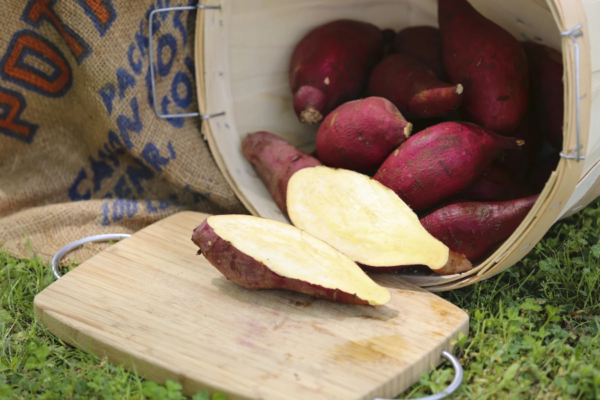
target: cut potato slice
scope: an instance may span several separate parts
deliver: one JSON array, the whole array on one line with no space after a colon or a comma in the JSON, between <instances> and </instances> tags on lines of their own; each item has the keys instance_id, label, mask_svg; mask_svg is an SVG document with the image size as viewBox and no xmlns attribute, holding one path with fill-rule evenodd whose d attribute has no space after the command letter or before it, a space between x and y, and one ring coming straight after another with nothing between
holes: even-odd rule
<instances>
[{"instance_id":1,"label":"cut potato slice","mask_svg":"<svg viewBox=\"0 0 600 400\"><path fill-rule=\"evenodd\" d=\"M383 305L391 299L390 292L372 281L364 271L349 258L326 243L295 227L281 222L245 215L224 215L209 217L193 231L192 241L200 247L200 251L208 261L229 279L247 288L254 289L289 289L324 299L353 304Z\"/></svg>"},{"instance_id":2,"label":"cut potato slice","mask_svg":"<svg viewBox=\"0 0 600 400\"><path fill-rule=\"evenodd\" d=\"M416 265L424 265L434 270L442 270L449 260L449 248L428 233L421 225L417 216L393 191L367 176L347 170L319 166L301 170L294 174L289 182L287 204L289 216L295 226L330 244L353 260L366 266L375 267L396 267Z\"/></svg>"}]
</instances>

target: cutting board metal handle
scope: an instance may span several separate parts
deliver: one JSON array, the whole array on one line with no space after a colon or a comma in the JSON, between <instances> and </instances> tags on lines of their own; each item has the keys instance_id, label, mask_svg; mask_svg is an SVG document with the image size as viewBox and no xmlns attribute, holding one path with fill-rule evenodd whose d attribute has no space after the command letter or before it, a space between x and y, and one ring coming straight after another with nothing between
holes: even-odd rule
<instances>
[{"instance_id":1,"label":"cutting board metal handle","mask_svg":"<svg viewBox=\"0 0 600 400\"><path fill-rule=\"evenodd\" d=\"M58 251L54 256L51 261L51 265L55 278L59 280L62 276L59 269L59 263L62 258L67 254L73 250L86 243L93 242L101 242L113 240L118 240L130 237L130 234L100 234L102 235L89 236L73 242L65 246Z\"/></svg>"},{"instance_id":2,"label":"cutting board metal handle","mask_svg":"<svg viewBox=\"0 0 600 400\"><path fill-rule=\"evenodd\" d=\"M454 392L460 386L463 379L464 372L459 360L447 351L442 351L441 356L445 358L450 361L455 371L455 376L453 380L449 386L441 392L434 394L430 396L419 398L419 400L440 400L445 398ZM393 400L391 399L375 398L372 400ZM410 399L402 399L405 400L412 400Z\"/></svg>"}]
</instances>

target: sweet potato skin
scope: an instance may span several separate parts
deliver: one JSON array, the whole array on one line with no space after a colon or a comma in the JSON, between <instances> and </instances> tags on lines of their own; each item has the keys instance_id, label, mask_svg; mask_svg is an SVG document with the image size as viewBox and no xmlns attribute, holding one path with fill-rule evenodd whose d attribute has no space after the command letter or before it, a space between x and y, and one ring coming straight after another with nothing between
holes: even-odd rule
<instances>
[{"instance_id":1,"label":"sweet potato skin","mask_svg":"<svg viewBox=\"0 0 600 400\"><path fill-rule=\"evenodd\" d=\"M451 196L456 195L477 179L503 149L518 147L520 142L513 138L499 136L471 123L459 122L446 122L434 126L412 136L390 155L375 174L374 179L391 189L415 212L422 211Z\"/></svg>"},{"instance_id":2,"label":"sweet potato skin","mask_svg":"<svg viewBox=\"0 0 600 400\"><path fill-rule=\"evenodd\" d=\"M422 63L431 69L441 81L444 77L444 72L442 58L442 52L441 39L439 29L429 26L412 26L399 31L395 36L392 52L404 54Z\"/></svg>"},{"instance_id":3,"label":"sweet potato skin","mask_svg":"<svg viewBox=\"0 0 600 400\"><path fill-rule=\"evenodd\" d=\"M421 219L422 224L428 232L448 246L450 250L465 255L471 262L475 262L486 255L513 233L533 206L538 196L534 196L503 202L462 202L451 204L436 210Z\"/></svg>"},{"instance_id":4,"label":"sweet potato skin","mask_svg":"<svg viewBox=\"0 0 600 400\"><path fill-rule=\"evenodd\" d=\"M507 135L526 142L518 149L513 149L503 150L497 158L498 163L505 168L518 180L524 180L527 174L534 162L543 143L543 137L536 122L536 119L530 110L524 118L521 124L513 131Z\"/></svg>"},{"instance_id":5,"label":"sweet potato skin","mask_svg":"<svg viewBox=\"0 0 600 400\"><path fill-rule=\"evenodd\" d=\"M296 291L322 299L338 302L361 305L368 305L367 301L359 298L355 295L338 290L326 288L296 279L283 277L273 272L260 262L236 248L230 243L220 237L209 224L207 219L193 231L192 240L200 249L199 254L201 254L218 270L228 279L248 289L286 289Z\"/></svg>"},{"instance_id":6,"label":"sweet potato skin","mask_svg":"<svg viewBox=\"0 0 600 400\"><path fill-rule=\"evenodd\" d=\"M289 84L294 97L293 103L295 111L302 123L318 123L334 109L342 103L359 98L371 70L383 56L383 35L379 28L371 24L352 20L337 20L316 28L310 32L297 44L292 55L289 68Z\"/></svg>"},{"instance_id":7,"label":"sweet potato skin","mask_svg":"<svg viewBox=\"0 0 600 400\"><path fill-rule=\"evenodd\" d=\"M563 138L564 95L562 54L547 46L531 42L524 42L522 46L526 53L530 72L531 94L531 106L536 116L539 129L544 134L547 141L558 150L562 150Z\"/></svg>"},{"instance_id":8,"label":"sweet potato skin","mask_svg":"<svg viewBox=\"0 0 600 400\"><path fill-rule=\"evenodd\" d=\"M463 88L460 84L454 85L439 81L434 72L424 64L404 54L394 54L387 57L375 67L369 79L368 90L369 96L376 96L383 97L389 100L407 117L426 118L438 117L447 114L460 106L463 98Z\"/></svg>"},{"instance_id":9,"label":"sweet potato skin","mask_svg":"<svg viewBox=\"0 0 600 400\"><path fill-rule=\"evenodd\" d=\"M436 270L423 267L440 275L452 275L466 272L472 269L472 264L464 255L450 251L448 261L442 268ZM385 273L393 273L406 268L414 267L416 266L403 266L381 267L376 267L359 264L365 271Z\"/></svg>"},{"instance_id":10,"label":"sweet potato skin","mask_svg":"<svg viewBox=\"0 0 600 400\"><path fill-rule=\"evenodd\" d=\"M260 176L274 200L282 212L287 215L286 195L288 182L292 175L299 170L304 168L322 165L320 161L313 157L300 151L283 139L271 133L262 131L249 134L242 142L242 152L245 157L257 170Z\"/></svg>"},{"instance_id":11,"label":"sweet potato skin","mask_svg":"<svg viewBox=\"0 0 600 400\"><path fill-rule=\"evenodd\" d=\"M468 120L496 133L504 134L516 129L527 110L529 98L529 76L526 56L518 41L509 33L477 12L466 0L438 0L438 15L443 51L443 60L446 73L452 82L463 84L465 95L461 111Z\"/></svg>"},{"instance_id":12,"label":"sweet potato skin","mask_svg":"<svg viewBox=\"0 0 600 400\"><path fill-rule=\"evenodd\" d=\"M316 146L318 157L325 165L366 173L372 173L379 167L392 151L408 138L412 129L412 124L408 122L391 102L381 97L370 97L365 99L348 102L338 107L327 116L319 128L316 139Z\"/></svg>"}]
</instances>

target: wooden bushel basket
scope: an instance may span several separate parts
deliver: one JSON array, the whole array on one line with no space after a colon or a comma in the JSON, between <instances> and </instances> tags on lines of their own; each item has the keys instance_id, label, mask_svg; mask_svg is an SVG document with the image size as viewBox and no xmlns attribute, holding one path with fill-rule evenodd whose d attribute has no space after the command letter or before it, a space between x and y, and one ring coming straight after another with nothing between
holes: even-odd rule
<instances>
[{"instance_id":1,"label":"wooden bushel basket","mask_svg":"<svg viewBox=\"0 0 600 400\"><path fill-rule=\"evenodd\" d=\"M241 140L249 133L261 130L273 132L305 151L312 151L317 128L299 123L292 107L292 98L288 84L288 63L295 44L312 28L335 19L348 18L370 22L382 28L398 29L415 25L437 26L437 0L313 0L309 1L287 0L207 0L204 5L221 5L220 9L198 10L195 52L197 87L201 115L224 113L226 114L204 120L202 128L218 166L239 198L253 215L289 222L281 213L253 168L241 154ZM404 279L433 291L444 291L469 285L504 271L524 257L558 219L568 216L587 205L600 194L600 29L600 0L470 0L471 4L484 15L509 31L520 40L531 40L546 44L562 52L564 65L564 138L563 157L530 213L515 232L494 253L468 273L450 276L403 274ZM577 161L578 126L581 155L586 158ZM573 35L561 34L575 29ZM576 45L579 49L577 70ZM577 96L577 79L579 83L579 100Z\"/></svg>"}]
</instances>

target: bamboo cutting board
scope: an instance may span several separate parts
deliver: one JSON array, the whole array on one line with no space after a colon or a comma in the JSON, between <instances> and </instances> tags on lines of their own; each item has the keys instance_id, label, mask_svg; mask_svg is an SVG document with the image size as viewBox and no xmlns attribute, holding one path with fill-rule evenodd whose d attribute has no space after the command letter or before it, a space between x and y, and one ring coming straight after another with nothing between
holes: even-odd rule
<instances>
[{"instance_id":1,"label":"bamboo cutting board","mask_svg":"<svg viewBox=\"0 0 600 400\"><path fill-rule=\"evenodd\" d=\"M379 308L338 304L283 290L247 290L227 280L197 252L197 248L191 241L192 230L208 216L192 212L183 212L162 220L115 244L70 272L37 295L34 301L36 316L52 333L71 344L117 364L124 364L150 379L159 382L174 380L180 382L188 395L200 390L222 391L231 399L328 399L371 399L375 397L394 397L420 378L423 372L440 363L440 351L452 349L451 341L461 332L468 333L468 317L465 312L435 295L402 281L395 276L387 274L373 275L375 281L391 290L392 302Z\"/></svg>"}]
</instances>

